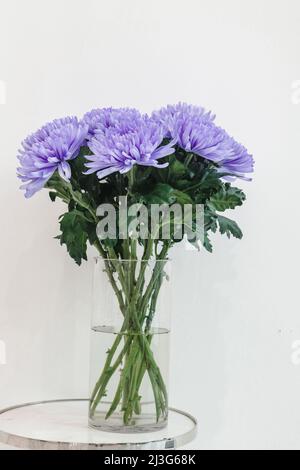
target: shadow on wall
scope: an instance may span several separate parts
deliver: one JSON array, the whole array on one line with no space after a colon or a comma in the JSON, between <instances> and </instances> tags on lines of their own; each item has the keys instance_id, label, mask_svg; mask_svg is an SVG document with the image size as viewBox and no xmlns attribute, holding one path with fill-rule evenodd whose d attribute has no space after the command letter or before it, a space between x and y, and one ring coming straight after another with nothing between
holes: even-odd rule
<instances>
[{"instance_id":1,"label":"shadow on wall","mask_svg":"<svg viewBox=\"0 0 300 470\"><path fill-rule=\"evenodd\" d=\"M4 399L35 400L83 396L88 396L88 370L91 274L90 263L85 263L79 269L69 257L64 247L60 247L59 242L48 236L53 227L36 223L35 228L36 232L28 244L24 243L16 256L12 259L8 274L10 278L3 302L3 312L1 316L1 336L6 342L9 358L1 379L1 389ZM19 397L11 398L10 390L21 390ZM40 221L45 219L45 213L39 215ZM50 214L56 224L55 214ZM1 362L1 342L0 344L0 364Z\"/></svg>"},{"instance_id":2,"label":"shadow on wall","mask_svg":"<svg viewBox=\"0 0 300 470\"><path fill-rule=\"evenodd\" d=\"M199 420L199 438L203 446L211 444L221 428L223 423L223 412L227 389L226 325L226 321L230 324L230 320L234 299L231 294L238 276L237 263L237 255L233 245L229 247L226 239L227 245L225 252L216 247L216 252L212 255L205 252L187 252L182 246L175 249L172 254L173 262L172 270L174 294L174 303L172 323L172 340L171 395L174 405L191 412ZM184 285L183 284L182 272L186 273ZM193 404L193 409L188 409L189 404Z\"/></svg>"}]
</instances>

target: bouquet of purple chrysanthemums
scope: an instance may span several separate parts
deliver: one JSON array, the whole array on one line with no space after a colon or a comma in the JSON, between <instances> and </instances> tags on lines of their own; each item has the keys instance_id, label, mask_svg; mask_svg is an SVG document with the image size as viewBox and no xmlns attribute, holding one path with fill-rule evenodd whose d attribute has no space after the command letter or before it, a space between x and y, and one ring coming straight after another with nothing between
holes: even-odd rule
<instances>
[{"instance_id":1,"label":"bouquet of purple chrysanthemums","mask_svg":"<svg viewBox=\"0 0 300 470\"><path fill-rule=\"evenodd\" d=\"M223 211L242 205L246 195L232 183L238 178L248 180L253 170L253 158L242 145L237 142L223 129L215 124L215 116L200 107L180 103L173 106L169 105L147 116L136 110L124 108L116 109L111 108L97 109L89 112L80 120L75 117L62 118L47 124L24 141L18 157L20 162L18 173L27 199L43 188L48 189L53 202L57 197L67 204L67 211L60 219L60 242L65 245L71 257L79 264L87 257L87 244L94 246L105 261L106 272L119 301L125 327L136 335L128 335L124 356L124 365L121 373L130 384L125 395L122 378L113 404L106 416L110 416L121 402L125 425L129 425L140 410L139 404L140 396L139 390L143 377L148 371L155 399L157 421L167 414L167 393L159 369L151 354L151 326L149 322L149 308L158 295L164 276L156 276L155 281L146 285L143 269L137 273L137 260L158 262L167 259L169 249L186 236L185 223L181 224L181 234L178 238L178 221L171 217L171 229L167 238L160 235L160 221L156 222L156 237L148 236L144 229L135 236L131 233L121 236L119 226L111 237L100 237L97 228L103 216L97 209L103 204L110 204L117 212L121 209L117 198L124 197L129 206L135 204L172 206L201 205L204 211L202 237L197 230L197 220L192 218L191 225L196 235L191 242L199 247L199 240L208 251L212 251L209 233L218 231L230 237L242 238L242 233L236 222L224 216ZM95 387L91 400L91 416L104 396L113 362L114 344L110 351L111 361L107 360L100 378ZM130 272L130 289L121 268L117 264L117 260L128 260ZM154 270L163 269L163 263L159 263ZM143 339L136 340L137 335L145 335ZM140 369L135 371L135 362ZM151 213L148 218L153 222Z\"/></svg>"}]
</instances>

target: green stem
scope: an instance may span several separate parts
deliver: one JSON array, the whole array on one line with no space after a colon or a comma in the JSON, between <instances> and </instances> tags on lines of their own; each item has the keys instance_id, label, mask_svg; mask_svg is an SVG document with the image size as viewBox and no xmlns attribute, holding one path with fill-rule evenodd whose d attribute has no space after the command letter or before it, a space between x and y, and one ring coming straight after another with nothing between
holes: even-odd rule
<instances>
[{"instance_id":1,"label":"green stem","mask_svg":"<svg viewBox=\"0 0 300 470\"><path fill-rule=\"evenodd\" d=\"M115 362L113 366L111 366L112 361L117 350L123 337L123 332L126 331L128 319L125 319L124 323L119 334L118 335L111 348L108 352L104 367L99 379L96 384L90 400L91 404L91 408L92 416L94 412L105 391L105 387L108 382L110 378L120 365L122 362L124 355L125 355L130 344L126 344L120 353Z\"/></svg>"}]
</instances>

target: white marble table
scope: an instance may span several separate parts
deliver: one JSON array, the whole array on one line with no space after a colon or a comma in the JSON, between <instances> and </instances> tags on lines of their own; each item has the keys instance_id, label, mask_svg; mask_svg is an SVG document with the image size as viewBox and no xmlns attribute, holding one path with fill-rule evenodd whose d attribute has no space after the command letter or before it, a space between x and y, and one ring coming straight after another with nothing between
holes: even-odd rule
<instances>
[{"instance_id":1,"label":"white marble table","mask_svg":"<svg viewBox=\"0 0 300 470\"><path fill-rule=\"evenodd\" d=\"M0 412L0 445L9 446L16 448L39 450L107 450L116 449L120 450L159 449L170 449L181 448L191 442L196 435L197 429L196 420L188 414L174 409L170 409L168 426L163 430L150 433L126 434L102 432L88 427L87 423L88 405L88 400L64 400L36 403L9 408Z\"/></svg>"}]
</instances>

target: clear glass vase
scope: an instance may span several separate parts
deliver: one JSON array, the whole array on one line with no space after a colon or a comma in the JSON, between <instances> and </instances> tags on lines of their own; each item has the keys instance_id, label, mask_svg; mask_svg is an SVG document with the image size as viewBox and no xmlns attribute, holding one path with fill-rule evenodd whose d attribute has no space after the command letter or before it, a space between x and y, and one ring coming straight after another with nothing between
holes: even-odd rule
<instances>
[{"instance_id":1,"label":"clear glass vase","mask_svg":"<svg viewBox=\"0 0 300 470\"><path fill-rule=\"evenodd\" d=\"M170 264L167 260L142 261L138 260L104 260L97 257L95 269L93 295L93 311L91 337L90 383L90 398L89 421L90 426L112 432L147 432L161 429L167 425L168 415L168 395L169 349L171 301L169 276Z\"/></svg>"}]
</instances>

